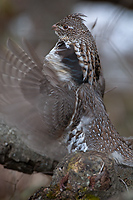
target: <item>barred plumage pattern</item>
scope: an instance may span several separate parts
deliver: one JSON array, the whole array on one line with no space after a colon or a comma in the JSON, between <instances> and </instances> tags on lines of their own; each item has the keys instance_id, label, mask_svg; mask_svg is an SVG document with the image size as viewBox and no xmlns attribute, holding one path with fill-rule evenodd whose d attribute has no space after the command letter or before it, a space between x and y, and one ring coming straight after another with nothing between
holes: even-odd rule
<instances>
[{"instance_id":1,"label":"barred plumage pattern","mask_svg":"<svg viewBox=\"0 0 133 200\"><path fill-rule=\"evenodd\" d=\"M104 90L104 79L102 75L102 73L99 56L98 53L95 41L91 33L83 23L83 19L84 15L80 14L72 14L74 15L69 15L54 25L55 26L54 28L56 33L59 37L65 44L68 49L71 45L74 47L75 55L76 53L77 57L80 65L82 69L83 77L83 81L84 83L88 83L95 86L96 90L101 92L103 96ZM66 28L64 30L63 26L64 27Z\"/></svg>"}]
</instances>

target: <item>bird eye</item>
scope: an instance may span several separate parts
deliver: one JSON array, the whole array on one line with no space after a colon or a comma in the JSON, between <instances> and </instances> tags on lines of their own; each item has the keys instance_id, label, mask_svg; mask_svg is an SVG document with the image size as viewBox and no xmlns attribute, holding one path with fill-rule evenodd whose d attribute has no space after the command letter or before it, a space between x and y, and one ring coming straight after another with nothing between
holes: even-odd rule
<instances>
[{"instance_id":1,"label":"bird eye","mask_svg":"<svg viewBox=\"0 0 133 200\"><path fill-rule=\"evenodd\" d=\"M67 25L63 25L63 28L66 29L69 27Z\"/></svg>"}]
</instances>

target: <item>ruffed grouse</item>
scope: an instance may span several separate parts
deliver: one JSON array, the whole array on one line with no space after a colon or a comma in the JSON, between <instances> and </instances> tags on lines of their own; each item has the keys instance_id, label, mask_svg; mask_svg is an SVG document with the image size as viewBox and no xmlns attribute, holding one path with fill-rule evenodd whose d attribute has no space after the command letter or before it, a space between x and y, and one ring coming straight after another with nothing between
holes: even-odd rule
<instances>
[{"instance_id":1,"label":"ruffed grouse","mask_svg":"<svg viewBox=\"0 0 133 200\"><path fill-rule=\"evenodd\" d=\"M55 46L44 59L43 62L39 59L35 52L25 40L24 42L27 53L15 43L9 39L7 43L8 49L2 49L0 63L0 109L7 121L17 126L23 132L22 136L27 144L32 148L40 152L41 154L46 153L53 158L58 155L58 158L62 158L65 153L65 147L70 153L78 150L82 151L95 150L108 153L110 157L112 157L119 163L131 166L133 165L133 155L131 149L129 149L124 140L117 132L111 122L107 114L102 98L104 94L104 81L97 49L94 39L90 32L84 24L82 18L85 15L77 14L72 14L61 20L52 27L59 38L59 39Z\"/></svg>"}]
</instances>

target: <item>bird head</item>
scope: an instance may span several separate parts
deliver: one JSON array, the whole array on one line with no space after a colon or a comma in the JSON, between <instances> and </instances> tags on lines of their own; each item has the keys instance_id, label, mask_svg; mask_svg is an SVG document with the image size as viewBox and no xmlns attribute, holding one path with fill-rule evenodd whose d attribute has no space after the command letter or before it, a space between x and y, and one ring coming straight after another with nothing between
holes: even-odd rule
<instances>
[{"instance_id":1,"label":"bird head","mask_svg":"<svg viewBox=\"0 0 133 200\"><path fill-rule=\"evenodd\" d=\"M88 30L86 26L85 26L83 22L85 20L81 17L87 17L84 15L79 13L75 13L75 14L68 15L68 16L62 19L58 22L52 26L52 29L56 31L55 32L61 40L65 41L68 40L72 40L77 38L81 38L81 35L84 35L86 30L87 33L88 31Z\"/></svg>"}]
</instances>

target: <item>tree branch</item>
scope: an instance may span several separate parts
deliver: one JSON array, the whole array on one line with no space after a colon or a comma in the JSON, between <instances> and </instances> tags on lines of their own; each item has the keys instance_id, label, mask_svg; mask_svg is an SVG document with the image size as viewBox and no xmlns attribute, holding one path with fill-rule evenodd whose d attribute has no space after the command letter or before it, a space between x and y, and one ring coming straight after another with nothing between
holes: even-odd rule
<instances>
[{"instance_id":1,"label":"tree branch","mask_svg":"<svg viewBox=\"0 0 133 200\"><path fill-rule=\"evenodd\" d=\"M107 156L106 154L93 151L87 152L79 152L70 154L65 157L58 165L54 173L50 187L46 188L42 188L31 197L30 200L41 199L67 199L68 197L72 200L79 199L91 199L100 200L98 199L106 200L113 197L118 197L120 193L126 190L133 189L133 168L129 167L122 166L116 165L114 161Z\"/></svg>"},{"instance_id":2,"label":"tree branch","mask_svg":"<svg viewBox=\"0 0 133 200\"><path fill-rule=\"evenodd\" d=\"M53 170L57 164L58 162L55 160L50 159L49 157L40 155L32 150L26 146L19 136L19 132L17 129L13 128L11 128L4 123L1 122L0 125L0 164L1 164L6 168L16 170L25 173L30 174L34 172L34 171L39 172L41 172L45 174L49 174L53 172Z\"/></svg>"}]
</instances>

